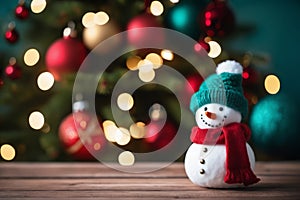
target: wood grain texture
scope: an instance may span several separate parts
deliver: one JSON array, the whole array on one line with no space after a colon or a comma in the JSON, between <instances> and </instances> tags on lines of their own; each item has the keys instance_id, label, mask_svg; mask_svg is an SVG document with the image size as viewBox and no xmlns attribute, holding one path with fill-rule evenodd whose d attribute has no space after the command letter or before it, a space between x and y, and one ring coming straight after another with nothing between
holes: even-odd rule
<instances>
[{"instance_id":1,"label":"wood grain texture","mask_svg":"<svg viewBox=\"0 0 300 200\"><path fill-rule=\"evenodd\" d=\"M182 163L175 163L163 169L150 173L126 173L117 171L109 168L99 163L0 163L0 198L5 199L108 199L211 199L300 199L300 162L257 162L255 173L262 179L260 183L250 187L237 189L214 189L202 188L192 184L185 175L184 168ZM153 163L144 163L136 166L141 169L147 169L157 164Z\"/></svg>"}]
</instances>

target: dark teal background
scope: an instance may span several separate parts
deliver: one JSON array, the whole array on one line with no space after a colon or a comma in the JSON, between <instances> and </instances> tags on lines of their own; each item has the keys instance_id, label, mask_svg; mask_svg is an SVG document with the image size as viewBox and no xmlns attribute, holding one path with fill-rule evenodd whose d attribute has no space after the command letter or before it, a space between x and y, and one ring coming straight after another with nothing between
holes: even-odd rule
<instances>
[{"instance_id":1,"label":"dark teal background","mask_svg":"<svg viewBox=\"0 0 300 200\"><path fill-rule=\"evenodd\" d=\"M226 46L238 52L242 52L249 51L265 55L270 58L270 62L264 67L266 71L276 74L281 79L281 93L285 93L298 102L300 99L300 93L298 88L300 76L300 38L300 0L253 0L249 1L241 0L232 0L228 2L235 14L238 25L241 26L250 27L250 30L236 35L226 42ZM15 20L14 15L14 8L16 7L18 0L1 0L0 5L0 16L1 32L4 33L7 28L7 24L11 21ZM5 59L1 55L3 51L8 52L12 56L20 53L20 49L28 48L33 44L27 44L21 37L19 42L15 45L7 44L2 35L0 38L0 59ZM23 21L16 21L19 32L25 31L30 25L30 19ZM2 60L0 64L7 63Z\"/></svg>"},{"instance_id":2,"label":"dark teal background","mask_svg":"<svg viewBox=\"0 0 300 200\"><path fill-rule=\"evenodd\" d=\"M280 0L276 1L268 0L255 0L249 1L237 0L229 1L234 11L238 23L247 25L252 24L255 30L246 35L242 35L230 41L231 47L237 50L240 50L264 53L270 57L270 62L268 66L266 66L268 71L272 72L279 76L281 83L281 93L287 93L290 97L299 102L300 98L299 86L300 72L300 57L299 52L300 44L300 1L296 0Z\"/></svg>"}]
</instances>

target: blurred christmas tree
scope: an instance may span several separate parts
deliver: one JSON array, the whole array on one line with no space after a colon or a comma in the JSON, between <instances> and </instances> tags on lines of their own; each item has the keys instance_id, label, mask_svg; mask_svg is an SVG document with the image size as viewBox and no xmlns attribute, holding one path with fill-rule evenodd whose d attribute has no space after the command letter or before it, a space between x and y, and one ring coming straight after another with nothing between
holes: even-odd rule
<instances>
[{"instance_id":1,"label":"blurred christmas tree","mask_svg":"<svg viewBox=\"0 0 300 200\"><path fill-rule=\"evenodd\" d=\"M107 38L120 32L136 28L151 27L165 27L181 32L191 37L199 43L194 46L196 52L204 47L210 57L217 63L227 59L234 59L240 62L244 67L243 80L245 94L249 101L250 112L266 93L275 94L279 91L280 84L276 76L270 76L266 79L267 70L263 66L269 62L268 57L249 52L235 52L225 46L238 35L250 31L242 25L236 24L234 12L230 8L230 3L223 0L208 1L204 0L171 0L167 1L133 0L98 1L94 0L83 1L71 0L65 1L53 0L49 1L43 0L21 1L9 6L9 16L3 16L1 23L4 28L4 36L1 42L6 42L6 51L1 50L0 105L0 140L2 159L9 160L14 157L14 148L16 153L15 160L24 161L37 161L90 159L91 157L82 143L96 151L100 151L108 143L113 143L127 150L138 152L147 152L162 147L172 140L178 128L178 123L186 123L187 131L193 123L193 118L180 122L180 113L178 101L168 89L150 83L136 91L133 96L124 94L118 103L120 109L129 110L136 123L123 128L115 125L110 106L110 99L114 86L120 77L129 70L137 70L143 62L153 63L154 68L145 72L139 70L140 79L144 82L151 82L155 75L154 69L158 69L164 64L178 70L186 79L186 85L181 86L185 93L188 105L190 96L197 90L204 78L196 73L185 59L169 51L158 49L143 49L129 52L115 60L105 72L99 82L96 96L96 109L100 124L104 127L104 132L93 129L93 124L97 122L82 110L89 106L78 95L76 104L72 105L72 89L77 70L90 51ZM131 35L128 39L133 45L147 36ZM92 127L90 131L95 133L90 137L82 138L81 129L86 129ZM166 113L168 117L163 129L159 131L159 120ZM121 137L114 138L107 132L112 131L121 132ZM153 117L157 121L146 129L144 127ZM78 116L79 121L73 120L72 111ZM169 82L176 86L176 81L170 78ZM150 117L147 109L151 107ZM152 36L162 40L160 36ZM117 41L111 45L119 45ZM266 112L271 112L266 107ZM263 132L263 128L257 131ZM278 115L279 120L283 117ZM256 122L252 119L254 126Z\"/></svg>"}]
</instances>

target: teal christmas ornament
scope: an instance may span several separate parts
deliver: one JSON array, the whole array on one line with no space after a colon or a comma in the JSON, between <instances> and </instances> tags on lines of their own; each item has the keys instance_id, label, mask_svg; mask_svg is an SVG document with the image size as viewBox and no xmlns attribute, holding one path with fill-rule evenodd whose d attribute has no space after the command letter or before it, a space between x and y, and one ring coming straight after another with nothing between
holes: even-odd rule
<instances>
[{"instance_id":1,"label":"teal christmas ornament","mask_svg":"<svg viewBox=\"0 0 300 200\"><path fill-rule=\"evenodd\" d=\"M205 5L203 1L195 0L183 0L185 1L181 1L173 7L166 13L165 22L166 27L180 32L185 34L191 37L196 40L198 40L200 36L201 32L199 24L199 16L202 11L203 10Z\"/></svg>"},{"instance_id":2,"label":"teal christmas ornament","mask_svg":"<svg viewBox=\"0 0 300 200\"><path fill-rule=\"evenodd\" d=\"M279 94L277 95L268 96L258 102L255 106L250 116L250 126L252 130L252 139L255 144L257 148L266 154L268 154L286 159L291 159L300 158L299 154L300 148L299 144L300 137L298 127L298 112L295 101L293 102L292 98L284 94Z\"/></svg>"}]
</instances>

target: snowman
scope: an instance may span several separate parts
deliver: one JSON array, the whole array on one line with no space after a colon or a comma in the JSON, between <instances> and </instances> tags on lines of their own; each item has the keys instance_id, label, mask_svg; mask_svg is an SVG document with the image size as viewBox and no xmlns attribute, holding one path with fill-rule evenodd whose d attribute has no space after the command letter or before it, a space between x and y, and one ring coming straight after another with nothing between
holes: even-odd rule
<instances>
[{"instance_id":1,"label":"snowman","mask_svg":"<svg viewBox=\"0 0 300 200\"><path fill-rule=\"evenodd\" d=\"M241 187L250 185L256 183L260 180L253 172L255 161L255 157L253 151L247 142L249 140L251 132L247 125L241 123L242 119L247 115L248 104L243 94L242 85L242 73L243 69L241 65L234 61L226 61L217 65L216 73L209 76L201 85L198 91L191 97L190 109L195 115L197 126L192 129L191 138L192 144L189 148L186 154L184 163L187 176L193 183L203 187L216 188L222 188Z\"/></svg>"}]
</instances>

